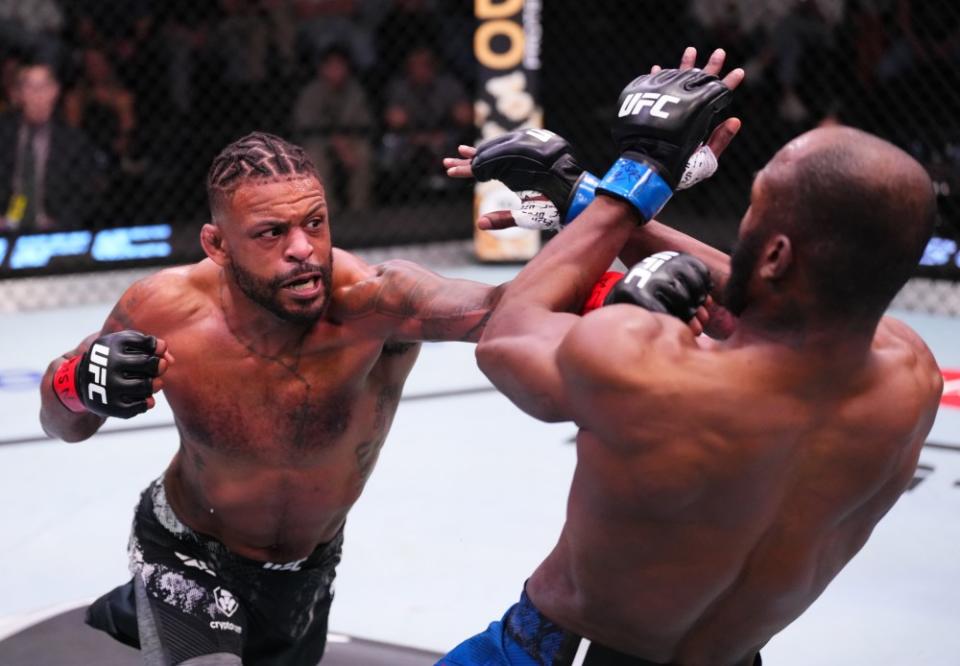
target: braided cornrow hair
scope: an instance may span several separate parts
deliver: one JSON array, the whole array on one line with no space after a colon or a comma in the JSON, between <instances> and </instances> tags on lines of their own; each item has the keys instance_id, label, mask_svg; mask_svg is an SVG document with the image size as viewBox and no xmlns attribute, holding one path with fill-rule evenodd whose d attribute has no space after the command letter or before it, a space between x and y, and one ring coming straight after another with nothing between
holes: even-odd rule
<instances>
[{"instance_id":1,"label":"braided cornrow hair","mask_svg":"<svg viewBox=\"0 0 960 666\"><path fill-rule=\"evenodd\" d=\"M317 169L301 147L292 144L277 136L262 132L253 132L226 146L214 159L209 170L206 184L212 210L217 200L228 196L243 183L253 180L265 182L291 180L312 176L320 180Z\"/></svg>"}]
</instances>

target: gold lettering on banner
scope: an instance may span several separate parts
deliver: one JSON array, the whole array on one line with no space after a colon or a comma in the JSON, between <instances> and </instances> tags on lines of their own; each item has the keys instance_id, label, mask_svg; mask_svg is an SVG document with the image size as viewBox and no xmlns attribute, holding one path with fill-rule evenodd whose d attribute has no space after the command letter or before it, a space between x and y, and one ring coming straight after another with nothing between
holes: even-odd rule
<instances>
[{"instance_id":1,"label":"gold lettering on banner","mask_svg":"<svg viewBox=\"0 0 960 666\"><path fill-rule=\"evenodd\" d=\"M524 0L506 0L502 2L496 2L492 0L475 0L475 17L482 19L490 19L505 18L513 15L520 11L523 5Z\"/></svg>"},{"instance_id":2,"label":"gold lettering on banner","mask_svg":"<svg viewBox=\"0 0 960 666\"><path fill-rule=\"evenodd\" d=\"M474 39L474 51L480 63L488 68L500 70L511 69L521 64L524 55L525 37L522 26L511 20L495 20L481 24L476 31ZM499 35L507 37L510 45L507 51L500 53L494 51L491 47L492 40Z\"/></svg>"}]
</instances>

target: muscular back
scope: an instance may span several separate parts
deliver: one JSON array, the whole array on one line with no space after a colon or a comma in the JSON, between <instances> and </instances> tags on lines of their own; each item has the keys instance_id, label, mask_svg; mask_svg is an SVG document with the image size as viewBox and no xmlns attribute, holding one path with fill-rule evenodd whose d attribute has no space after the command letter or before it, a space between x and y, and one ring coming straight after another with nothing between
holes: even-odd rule
<instances>
[{"instance_id":1,"label":"muscular back","mask_svg":"<svg viewBox=\"0 0 960 666\"><path fill-rule=\"evenodd\" d=\"M799 350L759 344L704 348L679 324L654 316L612 308L584 321L563 346L558 360L579 414L578 463L569 500L567 521L558 546L533 577L529 591L545 615L600 642L661 662L700 666L738 663L799 615L864 544L874 526L907 486L936 409L941 380L928 350L904 325L889 320L881 325L866 363L854 373L830 372Z\"/></svg>"}]
</instances>

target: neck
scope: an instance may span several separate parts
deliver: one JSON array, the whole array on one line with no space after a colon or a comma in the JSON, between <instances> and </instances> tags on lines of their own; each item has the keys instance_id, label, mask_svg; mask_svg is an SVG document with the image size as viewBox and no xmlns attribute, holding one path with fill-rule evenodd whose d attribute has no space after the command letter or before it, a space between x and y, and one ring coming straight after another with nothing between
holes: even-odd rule
<instances>
[{"instance_id":1,"label":"neck","mask_svg":"<svg viewBox=\"0 0 960 666\"><path fill-rule=\"evenodd\" d=\"M851 370L863 365L868 361L877 322L868 323L847 321L828 321L812 318L801 321L795 318L785 319L747 310L740 318L735 330L726 343L732 347L759 346L773 346L790 349L801 361L812 369L827 368L834 372L845 369Z\"/></svg>"},{"instance_id":2,"label":"neck","mask_svg":"<svg viewBox=\"0 0 960 666\"><path fill-rule=\"evenodd\" d=\"M298 323L282 319L248 298L223 269L220 276L220 295L221 305L228 328L237 339L255 353L269 357L276 357L297 352L306 336L316 323Z\"/></svg>"}]
</instances>

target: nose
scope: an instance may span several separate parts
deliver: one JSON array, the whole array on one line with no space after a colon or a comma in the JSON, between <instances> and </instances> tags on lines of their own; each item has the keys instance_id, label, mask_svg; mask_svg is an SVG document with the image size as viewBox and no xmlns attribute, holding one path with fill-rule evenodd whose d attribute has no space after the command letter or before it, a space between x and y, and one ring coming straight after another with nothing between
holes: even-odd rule
<instances>
[{"instance_id":1,"label":"nose","mask_svg":"<svg viewBox=\"0 0 960 666\"><path fill-rule=\"evenodd\" d=\"M294 228L289 233L285 250L284 256L286 260L296 263L304 263L313 253L313 246L303 229Z\"/></svg>"}]
</instances>

